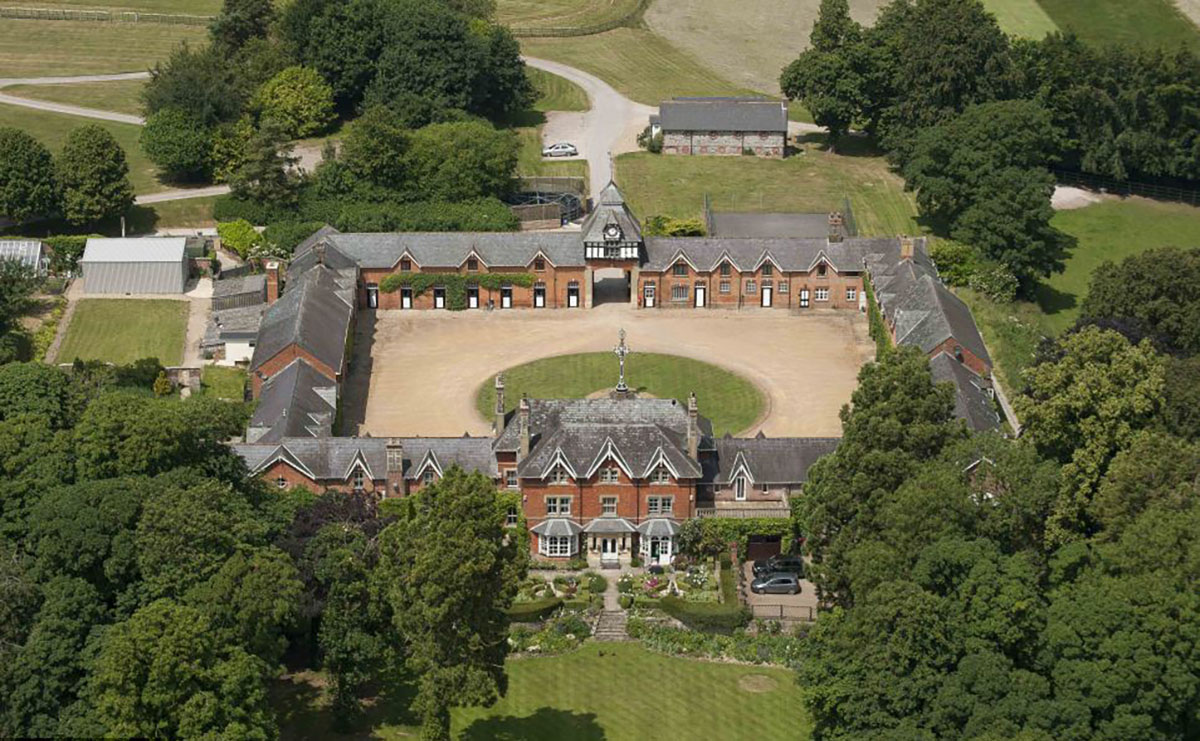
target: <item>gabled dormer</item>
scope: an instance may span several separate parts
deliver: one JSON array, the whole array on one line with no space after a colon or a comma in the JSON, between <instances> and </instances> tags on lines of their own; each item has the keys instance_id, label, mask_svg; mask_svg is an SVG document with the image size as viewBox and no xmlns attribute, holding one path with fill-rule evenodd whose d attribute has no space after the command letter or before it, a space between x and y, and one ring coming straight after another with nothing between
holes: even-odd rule
<instances>
[{"instance_id":1,"label":"gabled dormer","mask_svg":"<svg viewBox=\"0 0 1200 741\"><path fill-rule=\"evenodd\" d=\"M582 239L586 258L601 260L640 260L642 256L643 239L640 226L616 185L610 181L597 197L595 207L582 226Z\"/></svg>"}]
</instances>

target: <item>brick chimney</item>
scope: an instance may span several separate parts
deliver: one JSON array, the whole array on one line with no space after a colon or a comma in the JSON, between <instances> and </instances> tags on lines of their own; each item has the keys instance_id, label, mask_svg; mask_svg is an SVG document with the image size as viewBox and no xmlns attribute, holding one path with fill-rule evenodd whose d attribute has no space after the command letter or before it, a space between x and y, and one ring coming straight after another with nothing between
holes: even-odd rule
<instances>
[{"instance_id":1,"label":"brick chimney","mask_svg":"<svg viewBox=\"0 0 1200 741\"><path fill-rule=\"evenodd\" d=\"M326 246L322 240L314 246L314 250L318 264L324 265L325 261Z\"/></svg>"},{"instance_id":2,"label":"brick chimney","mask_svg":"<svg viewBox=\"0 0 1200 741\"><path fill-rule=\"evenodd\" d=\"M914 240L907 235L902 235L900 239L900 259L912 259L914 255Z\"/></svg>"},{"instance_id":3,"label":"brick chimney","mask_svg":"<svg viewBox=\"0 0 1200 741\"><path fill-rule=\"evenodd\" d=\"M829 243L837 243L843 240L844 217L841 212L835 211L829 214L828 221L829 232L828 237Z\"/></svg>"},{"instance_id":4,"label":"brick chimney","mask_svg":"<svg viewBox=\"0 0 1200 741\"><path fill-rule=\"evenodd\" d=\"M698 407L697 398L694 392L690 392L688 399L687 412L688 416L687 435L687 445L689 457L698 461L698 450L700 434L698 420Z\"/></svg>"},{"instance_id":5,"label":"brick chimney","mask_svg":"<svg viewBox=\"0 0 1200 741\"><path fill-rule=\"evenodd\" d=\"M268 305L272 304L279 298L280 290L280 263L276 261L271 261L266 263L265 267L266 273L266 300Z\"/></svg>"},{"instance_id":6,"label":"brick chimney","mask_svg":"<svg viewBox=\"0 0 1200 741\"><path fill-rule=\"evenodd\" d=\"M517 460L520 461L529 456L531 444L530 417L530 405L527 395L523 395L518 408L518 419L520 439L520 448L518 454Z\"/></svg>"},{"instance_id":7,"label":"brick chimney","mask_svg":"<svg viewBox=\"0 0 1200 741\"><path fill-rule=\"evenodd\" d=\"M386 475L388 491L386 496L395 496L407 494L403 473L403 443L401 438L388 438L386 445Z\"/></svg>"},{"instance_id":8,"label":"brick chimney","mask_svg":"<svg viewBox=\"0 0 1200 741\"><path fill-rule=\"evenodd\" d=\"M502 372L495 377L495 393L494 422L494 434L496 438L500 437L504 430L505 424L504 383L503 375Z\"/></svg>"}]
</instances>

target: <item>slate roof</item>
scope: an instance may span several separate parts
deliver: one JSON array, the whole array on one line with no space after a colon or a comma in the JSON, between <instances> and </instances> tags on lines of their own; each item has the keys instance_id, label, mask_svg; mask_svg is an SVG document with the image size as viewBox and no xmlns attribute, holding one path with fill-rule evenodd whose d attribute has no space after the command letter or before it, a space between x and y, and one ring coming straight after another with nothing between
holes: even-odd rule
<instances>
[{"instance_id":1,"label":"slate roof","mask_svg":"<svg viewBox=\"0 0 1200 741\"><path fill-rule=\"evenodd\" d=\"M172 262L183 262L187 239L183 237L144 237L142 238L88 238L81 263Z\"/></svg>"},{"instance_id":2,"label":"slate roof","mask_svg":"<svg viewBox=\"0 0 1200 741\"><path fill-rule=\"evenodd\" d=\"M386 477L386 438L325 437L321 438L286 438L275 443L247 443L235 444L231 447L245 462L252 474L257 474L278 460L283 460L315 481L343 481L347 479L356 460L361 460L365 464L367 473L372 480L379 480Z\"/></svg>"},{"instance_id":3,"label":"slate roof","mask_svg":"<svg viewBox=\"0 0 1200 741\"><path fill-rule=\"evenodd\" d=\"M210 314L205 333L204 342L205 346L213 346L231 340L248 340L255 339L259 331L263 315L268 307L265 303L250 306L214 311Z\"/></svg>"},{"instance_id":4,"label":"slate roof","mask_svg":"<svg viewBox=\"0 0 1200 741\"><path fill-rule=\"evenodd\" d=\"M716 458L706 461L705 482L720 485L728 485L739 471L745 471L752 484L780 484L797 485L806 482L810 468L819 458L834 451L840 442L840 438L772 438L761 436L754 438L734 438L728 435L716 440Z\"/></svg>"},{"instance_id":5,"label":"slate roof","mask_svg":"<svg viewBox=\"0 0 1200 741\"><path fill-rule=\"evenodd\" d=\"M577 535L584 529L574 521L564 518L556 517L545 520L529 529L534 533L544 537L568 537Z\"/></svg>"},{"instance_id":6,"label":"slate roof","mask_svg":"<svg viewBox=\"0 0 1200 741\"><path fill-rule=\"evenodd\" d=\"M719 97L715 98L678 98L660 103L660 118L663 131L724 131L747 132L777 132L786 134L788 125L787 101L753 98Z\"/></svg>"},{"instance_id":7,"label":"slate roof","mask_svg":"<svg viewBox=\"0 0 1200 741\"><path fill-rule=\"evenodd\" d=\"M737 270L753 271L768 257L783 271L807 271L813 268L821 257L836 271L842 273L862 273L864 255L895 239L887 238L849 238L839 242L830 242L826 239L779 239L670 237L648 237L646 241L647 262L642 266L642 272L660 272L668 270L681 256L702 272L715 271L724 259L728 259Z\"/></svg>"},{"instance_id":8,"label":"slate roof","mask_svg":"<svg viewBox=\"0 0 1200 741\"><path fill-rule=\"evenodd\" d=\"M592 211L581 225L582 242L586 244L630 244L642 242L642 233L640 224L627 205L621 191L611 179L597 197ZM611 242L604 234L606 228L613 223L620 229L621 237L619 241ZM578 246L579 237L575 237Z\"/></svg>"},{"instance_id":9,"label":"slate roof","mask_svg":"<svg viewBox=\"0 0 1200 741\"><path fill-rule=\"evenodd\" d=\"M583 527L583 532L587 533L606 534L613 534L630 533L634 532L638 529L625 518L609 516L603 516L592 519L589 523Z\"/></svg>"},{"instance_id":10,"label":"slate roof","mask_svg":"<svg viewBox=\"0 0 1200 741\"><path fill-rule=\"evenodd\" d=\"M918 279L911 288L895 300L893 312L897 344L915 346L928 353L947 340L953 339L990 366L991 360L968 306L934 276L926 275Z\"/></svg>"},{"instance_id":11,"label":"slate roof","mask_svg":"<svg viewBox=\"0 0 1200 741\"><path fill-rule=\"evenodd\" d=\"M324 376L303 359L297 359L271 377L263 384L254 413L247 429L247 442L276 442L293 437L326 437L330 435L337 408L337 388L335 383Z\"/></svg>"},{"instance_id":12,"label":"slate roof","mask_svg":"<svg viewBox=\"0 0 1200 741\"><path fill-rule=\"evenodd\" d=\"M672 537L678 534L680 527L678 523L672 520L664 518L647 519L635 527L642 537Z\"/></svg>"},{"instance_id":13,"label":"slate roof","mask_svg":"<svg viewBox=\"0 0 1200 741\"><path fill-rule=\"evenodd\" d=\"M585 262L578 234L554 232L462 232L428 233L406 232L402 233L356 233L327 235L323 241L334 249L327 249L327 261L334 255L344 256L352 263L364 269L393 269L406 253L419 268L456 268L464 264L472 252L488 267L525 267L531 264L540 251L555 267L583 266ZM311 261L315 247L296 260Z\"/></svg>"},{"instance_id":14,"label":"slate roof","mask_svg":"<svg viewBox=\"0 0 1200 741\"><path fill-rule=\"evenodd\" d=\"M17 260L29 268L39 272L44 272L49 264L44 243L39 240L26 240L0 239L0 260Z\"/></svg>"},{"instance_id":15,"label":"slate roof","mask_svg":"<svg viewBox=\"0 0 1200 741\"><path fill-rule=\"evenodd\" d=\"M611 457L632 477L644 478L658 465L665 462L678 478L701 478L702 472L699 462L687 455L687 411L685 406L672 399L636 399L530 399L530 454L518 464L518 476L525 478L541 478L561 462L578 478L586 477L592 469ZM494 447L498 451L517 451L520 445L520 424L514 411ZM701 450L712 449L712 422L701 416L698 420Z\"/></svg>"},{"instance_id":16,"label":"slate roof","mask_svg":"<svg viewBox=\"0 0 1200 741\"><path fill-rule=\"evenodd\" d=\"M792 238L825 239L830 235L831 230L829 213L763 213L741 212L712 212L710 236L724 238ZM838 233L844 237L849 236L844 223L836 228Z\"/></svg>"},{"instance_id":17,"label":"slate roof","mask_svg":"<svg viewBox=\"0 0 1200 741\"><path fill-rule=\"evenodd\" d=\"M338 232L330 227L324 227L303 242L294 250L292 261L288 264L287 273L289 279L293 279L305 273L319 264L336 271L348 271L356 270L358 266L356 260L338 249L330 239Z\"/></svg>"},{"instance_id":18,"label":"slate roof","mask_svg":"<svg viewBox=\"0 0 1200 741\"><path fill-rule=\"evenodd\" d=\"M405 478L418 479L427 467L432 466L439 476L456 464L469 473L478 471L495 479L499 474L496 457L492 449L493 438L464 436L456 438L432 438L426 437L402 438Z\"/></svg>"},{"instance_id":19,"label":"slate roof","mask_svg":"<svg viewBox=\"0 0 1200 741\"><path fill-rule=\"evenodd\" d=\"M353 316L354 287L345 287L341 276L323 266L317 266L290 282L284 295L268 307L263 317L250 367L252 371L292 344L296 344L330 367L340 371L343 365L347 337Z\"/></svg>"},{"instance_id":20,"label":"slate roof","mask_svg":"<svg viewBox=\"0 0 1200 741\"><path fill-rule=\"evenodd\" d=\"M963 420L969 429L977 432L998 430L1002 423L990 391L990 383L977 375L963 364L945 352L941 352L930 360L931 375L935 383L948 382L955 386L955 416Z\"/></svg>"},{"instance_id":21,"label":"slate roof","mask_svg":"<svg viewBox=\"0 0 1200 741\"><path fill-rule=\"evenodd\" d=\"M213 300L244 294L260 294L265 295L266 278L265 274L258 273L228 278L223 278L213 281L213 291L212 296Z\"/></svg>"}]
</instances>

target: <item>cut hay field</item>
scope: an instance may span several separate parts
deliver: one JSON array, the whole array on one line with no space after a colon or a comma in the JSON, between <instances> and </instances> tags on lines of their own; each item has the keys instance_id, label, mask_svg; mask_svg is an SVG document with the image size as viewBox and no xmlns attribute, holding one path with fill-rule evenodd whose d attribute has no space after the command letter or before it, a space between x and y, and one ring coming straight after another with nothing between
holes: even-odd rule
<instances>
[{"instance_id":1,"label":"cut hay field","mask_svg":"<svg viewBox=\"0 0 1200 741\"><path fill-rule=\"evenodd\" d=\"M496 17L499 22L510 26L528 28L572 28L605 22L626 16L637 8L638 0L499 0L496 4Z\"/></svg>"},{"instance_id":2,"label":"cut hay field","mask_svg":"<svg viewBox=\"0 0 1200 741\"><path fill-rule=\"evenodd\" d=\"M188 26L128 23L53 21L2 19L0 23L0 78L97 74L144 71L166 57L183 40L197 45L206 39L207 31L204 26Z\"/></svg>"},{"instance_id":3,"label":"cut hay field","mask_svg":"<svg viewBox=\"0 0 1200 741\"><path fill-rule=\"evenodd\" d=\"M1038 0L1040 5L1061 29L1072 31L1085 40L1098 43L1124 42L1146 46L1172 48L1183 44L1200 51L1200 28L1188 18L1172 0ZM1193 0L1187 3L1192 10L1200 10L1199 6Z\"/></svg>"},{"instance_id":4,"label":"cut hay field","mask_svg":"<svg viewBox=\"0 0 1200 741\"><path fill-rule=\"evenodd\" d=\"M142 115L142 107L140 94L147 83L143 80L120 80L120 81L47 85L18 85L4 88L5 94L37 100L42 100L134 115Z\"/></svg>"},{"instance_id":5,"label":"cut hay field","mask_svg":"<svg viewBox=\"0 0 1200 741\"><path fill-rule=\"evenodd\" d=\"M849 198L860 235L888 235L920 233L915 221L916 209L910 193L904 193L902 180L889 170L884 158L871 155L852 156L826 153L815 143L806 143L802 152L781 160L749 156L695 157L632 153L616 158L617 178L634 212L645 216L701 217L705 193L710 196L714 210L762 212L780 211L825 212L843 208L844 199Z\"/></svg>"}]
</instances>

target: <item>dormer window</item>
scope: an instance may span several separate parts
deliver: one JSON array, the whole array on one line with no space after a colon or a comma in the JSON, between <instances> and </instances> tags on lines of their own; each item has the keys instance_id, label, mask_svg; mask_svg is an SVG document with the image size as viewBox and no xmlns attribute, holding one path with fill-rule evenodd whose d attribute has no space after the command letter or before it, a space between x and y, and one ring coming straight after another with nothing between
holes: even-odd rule
<instances>
[{"instance_id":1,"label":"dormer window","mask_svg":"<svg viewBox=\"0 0 1200 741\"><path fill-rule=\"evenodd\" d=\"M468 272L474 272L478 271L479 264L477 259L473 257L469 258L466 263Z\"/></svg>"},{"instance_id":2,"label":"dormer window","mask_svg":"<svg viewBox=\"0 0 1200 741\"><path fill-rule=\"evenodd\" d=\"M365 488L365 475L363 469L360 467L355 469L352 479L352 487L355 492L362 492Z\"/></svg>"},{"instance_id":3,"label":"dormer window","mask_svg":"<svg viewBox=\"0 0 1200 741\"><path fill-rule=\"evenodd\" d=\"M545 270L545 263L544 259L539 257L534 262L534 270L540 272Z\"/></svg>"},{"instance_id":4,"label":"dormer window","mask_svg":"<svg viewBox=\"0 0 1200 741\"><path fill-rule=\"evenodd\" d=\"M731 275L731 265L727 262L723 262L720 267L720 276L727 277Z\"/></svg>"},{"instance_id":5,"label":"dormer window","mask_svg":"<svg viewBox=\"0 0 1200 741\"><path fill-rule=\"evenodd\" d=\"M665 466L659 465L652 473L650 479L650 483L660 485L662 484L670 484L670 474L668 470Z\"/></svg>"},{"instance_id":6,"label":"dormer window","mask_svg":"<svg viewBox=\"0 0 1200 741\"><path fill-rule=\"evenodd\" d=\"M743 477L739 477L734 480L734 487L735 499L738 501L744 501L746 498L746 479Z\"/></svg>"},{"instance_id":7,"label":"dormer window","mask_svg":"<svg viewBox=\"0 0 1200 741\"><path fill-rule=\"evenodd\" d=\"M278 489L282 490L287 488L287 482L286 477L280 476L276 478L275 482Z\"/></svg>"},{"instance_id":8,"label":"dormer window","mask_svg":"<svg viewBox=\"0 0 1200 741\"><path fill-rule=\"evenodd\" d=\"M825 263L822 263L817 266L817 275L821 277L826 276L827 267Z\"/></svg>"},{"instance_id":9,"label":"dormer window","mask_svg":"<svg viewBox=\"0 0 1200 741\"><path fill-rule=\"evenodd\" d=\"M762 267L762 277L771 277L773 274L773 265L769 263L765 263Z\"/></svg>"},{"instance_id":10,"label":"dormer window","mask_svg":"<svg viewBox=\"0 0 1200 741\"><path fill-rule=\"evenodd\" d=\"M422 482L424 486L428 486L433 484L435 479L435 475L434 471L430 470L426 470L422 476Z\"/></svg>"},{"instance_id":11,"label":"dormer window","mask_svg":"<svg viewBox=\"0 0 1200 741\"><path fill-rule=\"evenodd\" d=\"M567 472L563 466L557 465L550 471L549 479L551 484L560 485L565 485L569 483L569 477Z\"/></svg>"},{"instance_id":12,"label":"dormer window","mask_svg":"<svg viewBox=\"0 0 1200 741\"><path fill-rule=\"evenodd\" d=\"M600 483L607 484L615 484L619 482L619 470L614 466L609 466L600 470Z\"/></svg>"},{"instance_id":13,"label":"dormer window","mask_svg":"<svg viewBox=\"0 0 1200 741\"><path fill-rule=\"evenodd\" d=\"M403 272L409 272L412 268L412 264L410 259L406 258L402 258L400 261L400 270Z\"/></svg>"}]
</instances>

